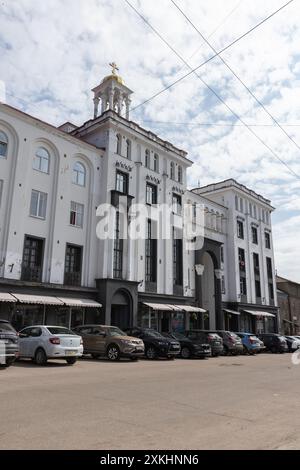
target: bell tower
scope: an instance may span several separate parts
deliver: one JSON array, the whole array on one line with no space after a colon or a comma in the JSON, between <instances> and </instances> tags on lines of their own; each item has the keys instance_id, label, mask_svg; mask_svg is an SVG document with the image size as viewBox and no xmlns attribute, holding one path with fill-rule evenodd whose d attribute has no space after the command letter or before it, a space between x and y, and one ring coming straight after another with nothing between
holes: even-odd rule
<instances>
[{"instance_id":1,"label":"bell tower","mask_svg":"<svg viewBox=\"0 0 300 470\"><path fill-rule=\"evenodd\" d=\"M118 68L116 64L113 62L109 64L112 69L111 74L105 77L100 84L92 90L94 93L94 119L108 110L112 110L121 115L125 116L128 121L129 117L129 113L131 100L130 96L133 92L129 88L125 86L123 79L117 74ZM100 105L101 103L101 112L99 112Z\"/></svg>"}]
</instances>

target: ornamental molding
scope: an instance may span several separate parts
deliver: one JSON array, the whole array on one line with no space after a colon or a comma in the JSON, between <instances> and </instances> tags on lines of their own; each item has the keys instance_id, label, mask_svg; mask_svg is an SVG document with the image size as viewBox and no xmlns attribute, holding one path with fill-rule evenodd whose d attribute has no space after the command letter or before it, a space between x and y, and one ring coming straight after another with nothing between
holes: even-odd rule
<instances>
[{"instance_id":1,"label":"ornamental molding","mask_svg":"<svg viewBox=\"0 0 300 470\"><path fill-rule=\"evenodd\" d=\"M146 176L146 180L149 181L150 181L158 185L159 184L161 183L161 180L158 178L152 175L147 174Z\"/></svg>"},{"instance_id":2,"label":"ornamental molding","mask_svg":"<svg viewBox=\"0 0 300 470\"><path fill-rule=\"evenodd\" d=\"M133 168L133 167L126 163L121 161L116 161L116 162L115 166L119 168L123 169L129 172L131 172Z\"/></svg>"},{"instance_id":3,"label":"ornamental molding","mask_svg":"<svg viewBox=\"0 0 300 470\"><path fill-rule=\"evenodd\" d=\"M172 189L172 191L180 194L183 195L185 194L185 191L179 187L177 186L173 186Z\"/></svg>"}]
</instances>

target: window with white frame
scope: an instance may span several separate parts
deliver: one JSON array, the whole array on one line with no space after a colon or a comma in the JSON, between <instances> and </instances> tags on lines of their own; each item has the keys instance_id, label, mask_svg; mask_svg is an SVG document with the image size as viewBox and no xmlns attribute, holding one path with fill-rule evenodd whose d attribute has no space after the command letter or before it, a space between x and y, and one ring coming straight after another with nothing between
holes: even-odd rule
<instances>
[{"instance_id":1,"label":"window with white frame","mask_svg":"<svg viewBox=\"0 0 300 470\"><path fill-rule=\"evenodd\" d=\"M82 186L84 187L86 183L86 171L85 167L82 163L78 162L74 163L73 172L72 182L77 185Z\"/></svg>"},{"instance_id":2,"label":"window with white frame","mask_svg":"<svg viewBox=\"0 0 300 470\"><path fill-rule=\"evenodd\" d=\"M154 156L154 170L155 172L159 172L159 158L158 154L155 153Z\"/></svg>"},{"instance_id":3,"label":"window with white frame","mask_svg":"<svg viewBox=\"0 0 300 470\"><path fill-rule=\"evenodd\" d=\"M254 218L257 219L257 208L255 204L253 207L254 214Z\"/></svg>"},{"instance_id":4,"label":"window with white frame","mask_svg":"<svg viewBox=\"0 0 300 470\"><path fill-rule=\"evenodd\" d=\"M43 147L40 147L36 150L35 155L33 161L33 169L45 173L49 173L50 159L50 155L48 151Z\"/></svg>"},{"instance_id":5,"label":"window with white frame","mask_svg":"<svg viewBox=\"0 0 300 470\"><path fill-rule=\"evenodd\" d=\"M0 158L2 157L6 158L7 156L8 144L8 140L7 136L4 132L0 131Z\"/></svg>"},{"instance_id":6,"label":"window with white frame","mask_svg":"<svg viewBox=\"0 0 300 470\"><path fill-rule=\"evenodd\" d=\"M131 142L128 138L126 141L126 155L127 159L129 159L130 161L131 157Z\"/></svg>"},{"instance_id":7,"label":"window with white frame","mask_svg":"<svg viewBox=\"0 0 300 470\"><path fill-rule=\"evenodd\" d=\"M238 212L239 208L238 196L235 196L235 208Z\"/></svg>"},{"instance_id":8,"label":"window with white frame","mask_svg":"<svg viewBox=\"0 0 300 470\"><path fill-rule=\"evenodd\" d=\"M150 169L150 151L151 150L147 149L145 151L145 167Z\"/></svg>"},{"instance_id":9,"label":"window with white frame","mask_svg":"<svg viewBox=\"0 0 300 470\"><path fill-rule=\"evenodd\" d=\"M174 162L171 162L170 165L170 178L174 180L175 178L175 166Z\"/></svg>"},{"instance_id":10,"label":"window with white frame","mask_svg":"<svg viewBox=\"0 0 300 470\"><path fill-rule=\"evenodd\" d=\"M244 202L242 198L240 198L240 212L243 212L244 210Z\"/></svg>"},{"instance_id":11,"label":"window with white frame","mask_svg":"<svg viewBox=\"0 0 300 470\"><path fill-rule=\"evenodd\" d=\"M117 134L116 137L117 140L116 145L116 153L120 155L121 155L122 149L122 138L120 134Z\"/></svg>"},{"instance_id":12,"label":"window with white frame","mask_svg":"<svg viewBox=\"0 0 300 470\"><path fill-rule=\"evenodd\" d=\"M180 166L178 166L178 182L181 183L182 183L182 178L183 174L182 171L182 167Z\"/></svg>"},{"instance_id":13,"label":"window with white frame","mask_svg":"<svg viewBox=\"0 0 300 470\"><path fill-rule=\"evenodd\" d=\"M70 225L82 228L83 226L84 206L85 205L72 201L71 200L70 219Z\"/></svg>"},{"instance_id":14,"label":"window with white frame","mask_svg":"<svg viewBox=\"0 0 300 470\"><path fill-rule=\"evenodd\" d=\"M46 219L47 199L47 194L36 190L32 190L31 196L30 209L30 216L35 217L42 219Z\"/></svg>"}]
</instances>

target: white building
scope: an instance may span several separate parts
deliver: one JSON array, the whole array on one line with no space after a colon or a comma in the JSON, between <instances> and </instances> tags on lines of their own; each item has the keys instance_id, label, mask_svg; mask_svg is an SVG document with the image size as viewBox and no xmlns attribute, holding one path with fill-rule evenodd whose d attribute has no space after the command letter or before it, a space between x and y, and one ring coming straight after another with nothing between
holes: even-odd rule
<instances>
[{"instance_id":1,"label":"white building","mask_svg":"<svg viewBox=\"0 0 300 470\"><path fill-rule=\"evenodd\" d=\"M221 328L229 326L228 314L223 309L234 311L235 318L242 319L245 310L262 310L276 314L276 299L271 297L270 268L274 279L274 264L271 235L269 248L262 247L265 233L271 234L269 202L233 181L226 182L192 191L187 190L186 171L192 164L186 153L130 120L129 112L132 92L114 71L94 89L94 118L78 127L68 122L56 128L7 105L0 103L0 315L10 318L17 327L39 322L73 325L84 322L100 321L125 327L136 323L164 330L194 327ZM175 220L180 221L184 204L202 204L205 209L204 243L194 252L183 243L181 229L174 227ZM135 220L128 210L134 204L142 204L146 212L145 227L146 239L122 239L122 228L125 222L130 226ZM97 225L101 219L99 209L104 204L111 204L118 210L108 227L113 235L105 240L96 235ZM161 226L151 210L157 205L168 205L173 211L169 237L155 236ZM251 268L253 247L250 242L252 228L256 227L259 241L257 248L260 259L260 296L254 294L258 273ZM238 247L245 251L247 297L241 296L238 257ZM244 223L244 239L238 239L232 227L238 220ZM242 211L235 212L235 195L244 201ZM267 255L272 261L272 266L267 269L264 262ZM260 220L263 208L265 220Z\"/></svg>"}]
</instances>

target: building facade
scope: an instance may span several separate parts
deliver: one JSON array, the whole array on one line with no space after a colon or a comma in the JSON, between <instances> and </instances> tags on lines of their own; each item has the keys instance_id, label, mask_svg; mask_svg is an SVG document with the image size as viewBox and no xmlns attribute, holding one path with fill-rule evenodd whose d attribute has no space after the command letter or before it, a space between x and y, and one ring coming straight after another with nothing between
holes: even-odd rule
<instances>
[{"instance_id":1,"label":"building facade","mask_svg":"<svg viewBox=\"0 0 300 470\"><path fill-rule=\"evenodd\" d=\"M280 333L287 335L300 335L300 284L276 275L277 292L278 302L280 317L281 324L280 325Z\"/></svg>"},{"instance_id":2,"label":"building facade","mask_svg":"<svg viewBox=\"0 0 300 470\"><path fill-rule=\"evenodd\" d=\"M270 214L273 209L270 202L232 180L192 191L187 189L187 170L192 164L187 153L130 120L131 91L114 71L94 89L94 118L78 127L68 122L57 128L4 104L0 104L0 316L10 318L17 328L30 324L45 322L73 326L85 322L100 322L117 325L124 328L135 324L154 327L161 331L186 329L191 327L217 329L277 330L276 291L274 287L274 262ZM200 229L186 244L184 217L184 207L190 208L193 224ZM127 236L130 231L144 233L138 237ZM166 216L161 207L169 208ZM140 228L137 220L143 220Z\"/></svg>"}]
</instances>

